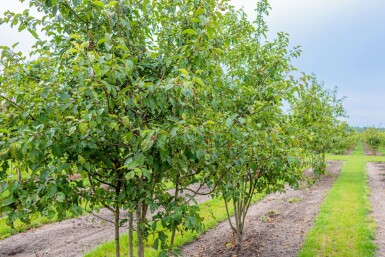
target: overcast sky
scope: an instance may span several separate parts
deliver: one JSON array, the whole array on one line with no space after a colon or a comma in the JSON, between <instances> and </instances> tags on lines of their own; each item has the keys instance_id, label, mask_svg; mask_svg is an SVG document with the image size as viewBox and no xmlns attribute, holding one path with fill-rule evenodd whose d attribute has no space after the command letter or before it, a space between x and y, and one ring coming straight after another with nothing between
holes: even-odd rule
<instances>
[{"instance_id":1,"label":"overcast sky","mask_svg":"<svg viewBox=\"0 0 385 257\"><path fill-rule=\"evenodd\" d=\"M326 87L331 88L338 87L339 97L346 96L345 105L349 116L348 121L351 126L385 126L385 73L385 0L364 1L360 0L320 0L316 1L302 0L270 0L272 9L267 20L270 29L269 37L282 31L290 34L290 39L293 46L300 45L303 52L300 58L295 61L295 65L302 71L309 73L314 72L320 80L325 82ZM20 33L3 25L0 29L0 45L10 45L20 40L19 48L27 52L34 38L26 33ZM16 11L23 11L27 5L21 4L16 0L0 0L0 14L9 9ZM255 17L254 11L257 0L231 0L236 7L244 6L251 20Z\"/></svg>"},{"instance_id":2,"label":"overcast sky","mask_svg":"<svg viewBox=\"0 0 385 257\"><path fill-rule=\"evenodd\" d=\"M338 87L339 96L346 96L345 105L349 116L348 121L350 125L358 126L385 126L385 0L364 1L360 0L320 0L316 1L302 0L270 0L272 9L267 20L270 30L269 36L281 31L289 33L292 45L301 45L302 53L301 57L295 61L295 65L301 70L310 73L314 72L320 80L324 81L328 88ZM234 5L238 7L245 6L245 10L252 18L256 0L241 1L233 0Z\"/></svg>"}]
</instances>

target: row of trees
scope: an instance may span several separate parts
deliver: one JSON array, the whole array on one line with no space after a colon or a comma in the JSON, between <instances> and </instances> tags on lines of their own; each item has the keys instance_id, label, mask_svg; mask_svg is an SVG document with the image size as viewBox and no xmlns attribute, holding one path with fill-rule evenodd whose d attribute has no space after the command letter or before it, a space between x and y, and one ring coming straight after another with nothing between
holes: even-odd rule
<instances>
[{"instance_id":1,"label":"row of trees","mask_svg":"<svg viewBox=\"0 0 385 257\"><path fill-rule=\"evenodd\" d=\"M382 130L375 128L366 128L362 134L363 139L365 143L369 145L373 150L377 150L385 145L385 132Z\"/></svg>"},{"instance_id":2,"label":"row of trees","mask_svg":"<svg viewBox=\"0 0 385 257\"><path fill-rule=\"evenodd\" d=\"M260 1L256 7L257 19L251 24L242 10L235 10L228 1L202 0L173 1L167 0L123 0L119 1L65 0L31 0L30 5L42 12L42 18L31 17L28 10L20 14L7 12L0 23L8 23L22 30L27 29L37 38L29 59L6 46L2 46L0 84L1 91L0 138L0 192L4 199L0 209L8 214L8 225L19 219L27 223L35 212L50 217L56 215L63 220L68 212L81 216L84 205L91 208L102 206L114 213L116 256L120 256L119 227L128 221L130 253L133 257L133 231L137 233L137 254L144 257L144 243L149 234L156 237L154 248L162 249L161 256L175 253L174 241L177 231L201 230L201 219L198 206L191 204L190 198L199 192L191 192L190 186L195 183L209 186L213 195L224 199L227 211L232 204L236 223L230 222L239 247L242 247L245 218L252 198L257 193L284 190L285 183L295 187L301 178L302 170L310 165L320 174L325 168L325 152L345 148L344 138L350 133L346 124L337 119L344 115L341 100L336 98L336 92L325 90L314 76L304 75L299 78L294 77L291 59L300 56L299 48L289 49L288 34L279 33L276 39L268 42L265 35L267 28L263 18L269 11L268 1ZM22 163L24 177L17 180L8 180L9 166ZM172 195L165 188L165 181L173 181L176 193ZM46 39L40 39L38 29L46 33ZM80 174L82 179L73 179L73 174ZM128 217L122 216L123 209L128 210ZM164 230L171 231L171 236L165 235Z\"/></svg>"}]
</instances>

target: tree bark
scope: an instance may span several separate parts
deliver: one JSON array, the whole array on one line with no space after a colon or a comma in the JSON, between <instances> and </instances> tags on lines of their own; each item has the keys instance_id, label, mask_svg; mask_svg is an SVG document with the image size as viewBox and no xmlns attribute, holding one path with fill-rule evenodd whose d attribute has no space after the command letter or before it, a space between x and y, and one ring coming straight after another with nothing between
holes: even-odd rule
<instances>
[{"instance_id":1,"label":"tree bark","mask_svg":"<svg viewBox=\"0 0 385 257\"><path fill-rule=\"evenodd\" d=\"M120 257L120 239L119 228L120 212L118 204L115 209L115 214L114 212L115 219L114 223L115 233L115 243L116 257Z\"/></svg>"},{"instance_id":2,"label":"tree bark","mask_svg":"<svg viewBox=\"0 0 385 257\"><path fill-rule=\"evenodd\" d=\"M237 230L236 228L236 233L237 245L237 249L240 250L242 249L243 245L243 232L239 227Z\"/></svg>"},{"instance_id":3,"label":"tree bark","mask_svg":"<svg viewBox=\"0 0 385 257\"><path fill-rule=\"evenodd\" d=\"M144 204L140 203L137 208L136 219L137 217L137 235L138 245L137 247L138 257L144 257L144 239L143 237L144 235L142 227L143 219L143 213L142 215L143 209L143 205Z\"/></svg>"},{"instance_id":4,"label":"tree bark","mask_svg":"<svg viewBox=\"0 0 385 257\"><path fill-rule=\"evenodd\" d=\"M180 176L178 173L176 179L176 184L174 198L175 202L178 201L179 193L179 180ZM170 242L170 247L169 245L170 250L172 250L174 245L176 232L176 228L173 228L172 233L171 239Z\"/></svg>"},{"instance_id":5,"label":"tree bark","mask_svg":"<svg viewBox=\"0 0 385 257\"><path fill-rule=\"evenodd\" d=\"M128 231L129 247L129 257L134 257L133 250L133 213L130 209L129 212L129 226Z\"/></svg>"}]
</instances>

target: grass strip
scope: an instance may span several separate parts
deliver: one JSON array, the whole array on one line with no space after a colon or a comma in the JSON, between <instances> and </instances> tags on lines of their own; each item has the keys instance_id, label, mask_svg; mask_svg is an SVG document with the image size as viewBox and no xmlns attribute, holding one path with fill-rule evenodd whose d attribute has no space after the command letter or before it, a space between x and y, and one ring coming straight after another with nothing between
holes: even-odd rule
<instances>
[{"instance_id":1,"label":"grass strip","mask_svg":"<svg viewBox=\"0 0 385 257\"><path fill-rule=\"evenodd\" d=\"M385 154L385 147L381 147L383 146L379 147L378 151L384 156Z\"/></svg>"},{"instance_id":2,"label":"grass strip","mask_svg":"<svg viewBox=\"0 0 385 257\"><path fill-rule=\"evenodd\" d=\"M10 236L27 230L31 228L35 228L40 226L44 224L52 223L58 220L55 219L51 219L44 217L39 216L41 215L36 215L32 220L30 224L26 224L20 221L19 220L15 221L14 226L13 228L7 225L6 222L6 217L0 218L0 239L4 239Z\"/></svg>"},{"instance_id":3,"label":"grass strip","mask_svg":"<svg viewBox=\"0 0 385 257\"><path fill-rule=\"evenodd\" d=\"M339 176L323 203L311 231L310 231L298 256L300 257L329 256L374 256L376 247L373 242L374 236L374 221L369 218L367 214L371 209L368 197L369 191L367 184L366 163L368 159L364 154L362 144L358 143L351 156L343 156L343 160L347 160L343 167ZM339 156L335 156L334 159L338 159Z\"/></svg>"},{"instance_id":4,"label":"grass strip","mask_svg":"<svg viewBox=\"0 0 385 257\"><path fill-rule=\"evenodd\" d=\"M175 246L178 247L193 241L199 237L203 233L210 229L215 227L221 222L227 219L226 211L225 209L223 200L215 198L199 205L200 207L200 214L203 218L203 222L204 226L202 232L192 231L184 232L182 236L179 232L176 235L175 242ZM84 257L96 257L115 256L115 248L114 241L110 241L101 245L97 247L93 250L85 255ZM150 236L146 243L145 254L146 257L156 257L159 255L160 251L153 248L154 242L154 238ZM121 238L120 244L121 248L122 256L128 256L128 237L125 233ZM252 203L256 202L263 198L263 194L258 194L253 198ZM136 233L134 233L134 248L136 245ZM230 213L233 214L233 209L230 209ZM170 236L170 233L165 233Z\"/></svg>"}]
</instances>

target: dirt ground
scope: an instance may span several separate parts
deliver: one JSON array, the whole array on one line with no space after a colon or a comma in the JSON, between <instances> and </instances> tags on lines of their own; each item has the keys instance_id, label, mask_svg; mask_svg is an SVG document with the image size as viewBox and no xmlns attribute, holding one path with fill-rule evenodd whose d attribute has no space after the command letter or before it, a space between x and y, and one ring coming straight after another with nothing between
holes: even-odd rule
<instances>
[{"instance_id":1,"label":"dirt ground","mask_svg":"<svg viewBox=\"0 0 385 257\"><path fill-rule=\"evenodd\" d=\"M370 195L370 199L372 206L373 212L372 214L375 220L377 226L376 231L375 242L378 247L376 256L381 257L385 257L385 215L384 217L385 209L385 163L367 163L367 170L369 179Z\"/></svg>"},{"instance_id":2,"label":"dirt ground","mask_svg":"<svg viewBox=\"0 0 385 257\"><path fill-rule=\"evenodd\" d=\"M0 257L10 256L17 257L77 257L83 256L87 252L104 242L114 240L114 228L113 224L106 222L102 223L101 220L92 215L88 215L78 218L65 220L60 222L44 225L36 229L30 230L10 237L0 241ZM97 215L108 220L113 220L112 213L103 208ZM198 195L194 197L198 203L206 201L211 197L208 196ZM210 190L206 187L202 187L199 192L205 193ZM121 233L126 233L127 228L121 228ZM194 190L198 190L198 184L191 187Z\"/></svg>"},{"instance_id":3,"label":"dirt ground","mask_svg":"<svg viewBox=\"0 0 385 257\"><path fill-rule=\"evenodd\" d=\"M343 162L330 162L328 165L328 175L323 177L309 189L297 190L297 191L290 189L285 193L268 195L264 200L250 207L244 233L245 242L242 252L235 253L230 244L231 240L231 231L227 221L220 224L214 229L209 231L202 235L199 239L183 248L184 256L197 257L223 257L227 256L246 257L281 257L283 256L288 257L297 255L304 241L307 232L310 228L328 191L339 174Z\"/></svg>"}]
</instances>

